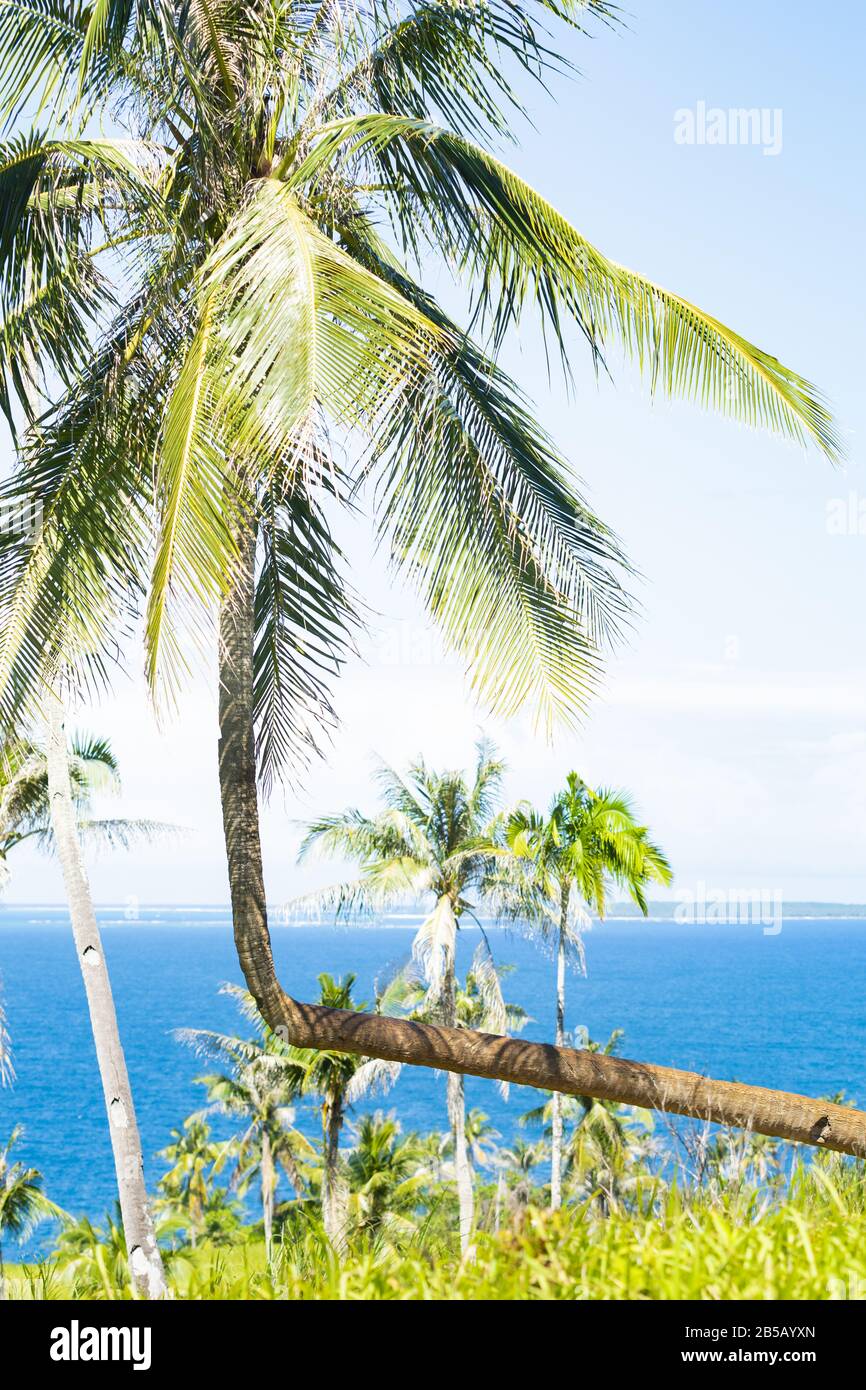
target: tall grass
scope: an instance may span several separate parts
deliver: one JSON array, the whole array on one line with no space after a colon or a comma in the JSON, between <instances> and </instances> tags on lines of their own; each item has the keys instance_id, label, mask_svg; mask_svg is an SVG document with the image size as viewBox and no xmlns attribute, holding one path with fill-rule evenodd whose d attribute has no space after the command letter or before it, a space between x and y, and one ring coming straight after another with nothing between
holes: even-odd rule
<instances>
[{"instance_id":1,"label":"tall grass","mask_svg":"<svg viewBox=\"0 0 866 1390\"><path fill-rule=\"evenodd\" d=\"M866 1298L866 1194L862 1166L828 1162L795 1169L784 1190L771 1197L759 1186L714 1191L646 1186L633 1192L629 1204L606 1211L594 1199L553 1215L531 1206L514 1215L509 1230L478 1234L472 1258L461 1261L451 1242L422 1230L403 1242L357 1240L342 1260L334 1253L315 1219L287 1223L268 1271L261 1240L252 1236L232 1245L181 1250L171 1264L175 1296L182 1299L406 1300L813 1300ZM89 1282L79 1272L50 1265L16 1271L10 1280L9 1295L26 1298L129 1297L128 1287L112 1279L107 1262L101 1261L99 1278Z\"/></svg>"}]
</instances>

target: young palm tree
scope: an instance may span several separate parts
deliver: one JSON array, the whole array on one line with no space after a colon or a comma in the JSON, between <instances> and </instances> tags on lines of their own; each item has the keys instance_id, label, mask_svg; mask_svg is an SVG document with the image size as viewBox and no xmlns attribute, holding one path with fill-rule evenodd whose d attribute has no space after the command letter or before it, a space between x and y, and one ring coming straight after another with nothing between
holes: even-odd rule
<instances>
[{"instance_id":1,"label":"young palm tree","mask_svg":"<svg viewBox=\"0 0 866 1390\"><path fill-rule=\"evenodd\" d=\"M51 1266L63 1275L64 1296L76 1299L111 1300L129 1296L133 1289L124 1228L120 1205L116 1203L113 1210L106 1213L103 1223L95 1227L88 1217L65 1218L51 1255ZM163 1258L168 1268L176 1261L188 1257L184 1248L163 1250ZM160 1222L158 1228L160 1238L169 1237L182 1223L170 1218Z\"/></svg>"},{"instance_id":2,"label":"young palm tree","mask_svg":"<svg viewBox=\"0 0 866 1390\"><path fill-rule=\"evenodd\" d=\"M504 1000L500 980L508 968L497 968L487 938L483 934L464 981L455 979L454 1027L501 1035L519 1032L529 1020L524 1008ZM487 1142L498 1136L481 1110L465 1112L463 1077L459 1075L451 1084L455 1091L459 1089L457 1102L449 1095L450 1146L453 1154L458 1194L461 1249L466 1254L474 1221L473 1160L485 1166L491 1161L486 1150ZM410 1017L414 1021L435 1022L441 1011L439 990L416 973L416 969L408 968L398 973L377 1002L381 1011ZM498 1082L500 1091L507 1099L509 1088L507 1082ZM464 1142L460 1145L457 1128L459 1123Z\"/></svg>"},{"instance_id":3,"label":"young palm tree","mask_svg":"<svg viewBox=\"0 0 866 1390\"><path fill-rule=\"evenodd\" d=\"M413 955L424 976L423 990L409 981L410 997L402 1000L413 1018L438 1022L454 1029L460 1025L456 968L456 938L462 915L473 910L467 895L479 887L489 868L489 847L503 766L488 743L479 742L473 780L456 771L434 772L421 759L411 765L405 778L383 764L377 773L384 807L373 819L354 809L310 824L301 848L301 859L313 850L360 863L361 878L315 894L311 901L343 913L397 903L409 897L422 898L430 908L413 941ZM466 1143L464 1077L451 1070L447 1076L447 1101L459 1202L461 1248L468 1248L473 1218L473 1192ZM486 960L477 962L476 995L483 991L490 1032L505 1033L507 1021L495 971L488 969ZM492 1015L491 995L499 995L495 1019ZM478 999L464 1001L470 1013Z\"/></svg>"},{"instance_id":4,"label":"young palm tree","mask_svg":"<svg viewBox=\"0 0 866 1390\"><path fill-rule=\"evenodd\" d=\"M42 1175L37 1171L11 1159L12 1151L24 1132L19 1125L13 1131L6 1144L0 1150L0 1302L6 1298L3 1245L11 1236L23 1241L38 1222L44 1219L64 1216L62 1211L43 1194L42 1187Z\"/></svg>"},{"instance_id":5,"label":"young palm tree","mask_svg":"<svg viewBox=\"0 0 866 1390\"><path fill-rule=\"evenodd\" d=\"M268 1030L247 992L226 984L221 991L236 998L244 1015L257 1023L262 1038L246 1040L236 1036L197 1029L179 1029L175 1036L200 1054L228 1066L228 1074L210 1075L197 1079L207 1087L209 1105L204 1113L220 1113L243 1118L246 1126L231 1148L235 1166L233 1185L244 1188L258 1172L260 1186L266 1256L269 1262L272 1255L274 1218L280 1168L286 1173L298 1197L306 1186L302 1168L312 1160L314 1151L309 1142L293 1127L295 1113L291 1103L303 1088L303 1072L285 1045Z\"/></svg>"},{"instance_id":6,"label":"young palm tree","mask_svg":"<svg viewBox=\"0 0 866 1390\"><path fill-rule=\"evenodd\" d=\"M564 790L554 798L547 817L527 806L518 807L510 816L504 836L510 855L499 861L491 877L490 891L499 895L501 906L513 916L522 919L546 941L553 941L555 960L556 1046L565 1045L565 975L568 958L583 962L581 931L589 908L604 918L608 886L612 882L629 893L645 914L647 910L644 890L649 883L670 883L671 869L661 850L651 841L646 827L639 824L628 800L622 794L593 790L574 773L570 773ZM551 1209L561 1206L562 1158L562 1096L555 1091L552 1098L551 1141Z\"/></svg>"},{"instance_id":7,"label":"young palm tree","mask_svg":"<svg viewBox=\"0 0 866 1390\"><path fill-rule=\"evenodd\" d=\"M182 1213L192 1248L205 1233L208 1213L215 1200L214 1180L230 1155L228 1146L213 1139L210 1127L199 1114L187 1116L182 1129L171 1129L171 1142L158 1154L171 1165L159 1181L162 1208L173 1213Z\"/></svg>"},{"instance_id":8,"label":"young palm tree","mask_svg":"<svg viewBox=\"0 0 866 1390\"><path fill-rule=\"evenodd\" d=\"M40 125L8 137L0 150L0 404L26 400L35 378L59 384L4 499L42 512L39 538L7 533L0 548L0 713L8 718L55 684L58 666L70 663L85 684L107 679L131 614L146 610L146 668L153 687L172 698L189 666L189 638L220 653L220 785L237 949L246 980L265 1019L300 1044L479 1069L502 1066L502 1054L467 1036L456 1053L437 1035L389 1018L350 1019L290 1000L276 978L269 940L256 789L304 762L332 715L328 684L350 647L355 616L330 526L331 510L351 503L359 479L371 481L378 524L394 559L466 662L476 691L502 715L531 704L543 721L575 714L596 682L599 650L626 612L618 544L577 495L566 464L496 361L501 342L518 321L534 311L565 355L570 325L577 325L595 362L622 343L658 388L836 454L839 448L829 413L811 384L700 309L604 256L495 154L520 103L506 76L510 68L543 81L562 61L550 46L549 22L577 28L612 17L605 0L490 0L480 5L294 0L69 0L65 5L11 5L0 36L0 120L38 110ZM474 339L443 311L418 278L429 254L455 269L470 298Z\"/></svg>"},{"instance_id":9,"label":"young palm tree","mask_svg":"<svg viewBox=\"0 0 866 1390\"><path fill-rule=\"evenodd\" d=\"M321 1096L323 1159L321 1200L323 1220L327 1236L339 1254L344 1250L349 1226L348 1193L340 1162L340 1139L348 1107L375 1091L387 1091L400 1069L391 1064L337 1051L299 1048L288 1046L285 1054L296 1070L298 1093L313 1093ZM356 977L351 972L338 981L324 972L318 978L320 988L319 1003L323 1008L359 1011L366 1007L353 1001L352 992Z\"/></svg>"},{"instance_id":10,"label":"young palm tree","mask_svg":"<svg viewBox=\"0 0 866 1390\"><path fill-rule=\"evenodd\" d=\"M430 1176L425 1164L425 1152L414 1133L401 1136L399 1124L393 1116L378 1112L362 1117L355 1128L355 1143L347 1159L350 1219L354 1229L372 1237L414 1235L415 1227L412 1221Z\"/></svg>"},{"instance_id":11,"label":"young palm tree","mask_svg":"<svg viewBox=\"0 0 866 1390\"><path fill-rule=\"evenodd\" d=\"M108 970L81 854L80 836L125 847L169 830L167 826L143 820L93 818L91 805L96 794L120 792L118 765L107 739L77 735L67 747L59 701L52 699L47 746L23 737L7 738L0 749L0 874L8 875L7 858L12 849L30 839L43 848L56 850L62 867L77 955L82 973L107 1112L120 1201L136 1291L146 1297L164 1297L167 1288L144 1183L143 1158L130 1084L116 1017Z\"/></svg>"}]
</instances>

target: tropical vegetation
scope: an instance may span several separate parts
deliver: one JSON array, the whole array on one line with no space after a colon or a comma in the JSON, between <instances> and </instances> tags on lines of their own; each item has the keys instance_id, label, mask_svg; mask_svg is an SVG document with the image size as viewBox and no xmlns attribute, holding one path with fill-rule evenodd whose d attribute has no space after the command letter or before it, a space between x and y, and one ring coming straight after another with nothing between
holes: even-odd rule
<instances>
[{"instance_id":1,"label":"tropical vegetation","mask_svg":"<svg viewBox=\"0 0 866 1390\"><path fill-rule=\"evenodd\" d=\"M381 769L382 811L319 818L305 844L355 860L362 876L319 897L339 909L379 908L403 895L427 899L413 961L367 1010L353 999L354 978L320 974L320 999L300 1006L281 988L271 954L258 799L301 775L336 721L333 687L366 615L365 594L354 594L336 536L363 499L392 562L462 659L475 694L500 716L528 709L547 732L581 714L598 686L603 658L630 615L630 566L614 534L581 497L568 463L500 363L502 345L531 318L570 373L573 338L583 338L595 370L622 347L657 389L839 457L836 428L817 388L707 312L603 255L500 157L525 87L562 66L549 31L616 24L618 9L602 0L485 0L484 4L375 0L0 0L0 399L18 451L0 506L40 516L38 531L0 533L0 875L9 851L30 836L57 848L86 992L114 1153L120 1211L99 1228L65 1219L52 1265L23 1276L34 1290L144 1297L223 1291L351 1298L359 1288L462 1291L544 1286L544 1264L572 1260L560 1286L583 1290L599 1249L614 1271L650 1222L689 1212L682 1253L718 1287L701 1220L770 1232L763 1289L791 1234L773 1201L783 1173L772 1144L746 1136L745 1178L731 1193L732 1140L712 1141L689 1195L626 1097L815 1141L816 1125L850 1150L843 1108L789 1106L781 1119L686 1080L690 1099L671 1098L649 1068L636 1080L610 1044L565 1051L565 967L587 909L603 915L609 882L644 906L647 885L670 881L668 861L621 795L592 789L574 775L547 815L499 804L500 761L483 743L473 773ZM98 740L68 748L65 713L112 684L122 655L139 632L153 700L171 708L196 668L217 673L219 736L216 752L235 941L254 1039L189 1030L183 1038L221 1067L203 1078L206 1104L172 1132L155 1198L146 1193L135 1110L80 839L94 830L124 842L129 827L89 817L96 774L114 777L109 748ZM457 977L457 935L482 900L555 943L558 1052L508 1038L525 1020L508 1004L485 934L464 982ZM406 1062L446 1069L448 1136L407 1134L385 1113L347 1118L362 1095L393 1083ZM540 1117L542 1136L500 1148L483 1114L466 1112L464 1072L559 1085ZM852 1211L861 1197L858 1167L823 1157L788 1178L801 1233L818 1210ZM9 1160L0 1160L0 1245L47 1211L36 1172ZM454 274L462 306L452 315L433 296L431 266ZM597 1102L577 1085L589 1063L612 1078ZM297 1117L314 1100L320 1144ZM0 1015L0 1081L12 1074ZM262 1228L246 1219L254 1190Z\"/></svg>"},{"instance_id":2,"label":"tropical vegetation","mask_svg":"<svg viewBox=\"0 0 866 1390\"><path fill-rule=\"evenodd\" d=\"M350 650L359 608L347 586L330 518L366 483L393 559L466 662L474 688L500 714L530 706L543 724L575 716L596 684L601 651L628 611L619 544L578 495L565 462L497 361L505 336L533 312L568 362L569 324L578 328L597 366L621 343L658 388L837 455L836 430L820 395L807 381L702 310L604 256L496 153L522 103L509 71L544 81L559 62L547 26L612 21L617 12L601 0L493 0L485 5L300 3L296 0L214 5L211 0L75 0L68 6L10 4L0 39L0 114L11 131L0 152L0 371L11 424L20 405L29 425L5 501L38 505L43 521L37 542L12 534L0 548L0 713L13 722L69 671L84 689L111 679L119 642L143 615L148 680L157 695L176 697L196 649L219 656L219 774L236 943L246 983L271 1028L290 1028L295 1045L348 1047L338 1016L320 1007L295 1008L272 967L258 817L258 791L306 761L331 715L330 683ZM436 1064L432 1035L407 1020L366 1020L363 1051ZM472 335L445 312L422 282L430 254L455 272L468 297ZM478 1039L465 1034L460 1059L478 1064Z\"/></svg>"},{"instance_id":3,"label":"tropical vegetation","mask_svg":"<svg viewBox=\"0 0 866 1390\"><path fill-rule=\"evenodd\" d=\"M546 817L526 804L519 807L508 818L504 836L507 853L497 859L492 883L488 885L501 910L539 935L543 943L552 944L555 961L555 1043L565 1045L565 981L567 960L576 961L585 972L582 932L589 910L604 918L609 885L626 891L646 916L646 889L652 884L669 885L673 873L662 851L650 840L648 828L638 823L629 799L621 793L594 790L572 771L563 790L555 796ZM551 1099L551 1208L561 1204L562 1123L563 1096L555 1091Z\"/></svg>"}]
</instances>

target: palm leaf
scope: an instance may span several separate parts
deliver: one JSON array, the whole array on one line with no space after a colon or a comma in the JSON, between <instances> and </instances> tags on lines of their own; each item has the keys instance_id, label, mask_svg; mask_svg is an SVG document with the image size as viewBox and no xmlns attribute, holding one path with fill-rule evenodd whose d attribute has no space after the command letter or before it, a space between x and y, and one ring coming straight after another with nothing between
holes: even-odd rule
<instances>
[{"instance_id":1,"label":"palm leaf","mask_svg":"<svg viewBox=\"0 0 866 1390\"><path fill-rule=\"evenodd\" d=\"M262 513L261 532L263 553L255 597L255 643L253 663L254 703L258 774L267 795L275 778L286 774L295 776L307 766L310 756L319 751L321 734L336 722L329 687L353 649L352 630L358 618L338 567L341 557L322 514L313 501L298 490L281 503L270 488Z\"/></svg>"},{"instance_id":2,"label":"palm leaf","mask_svg":"<svg viewBox=\"0 0 866 1390\"><path fill-rule=\"evenodd\" d=\"M478 286L478 307L498 341L531 299L564 348L564 317L575 317L595 351L603 351L614 335L648 374L653 387L694 400L723 414L798 440L815 442L832 460L840 457L840 442L825 402L812 384L690 302L605 257L541 196L503 163L470 140L424 121L375 113L333 123L292 176L293 183L304 183L337 158L371 157L391 188L395 213L406 225L421 218L437 247L445 247Z\"/></svg>"}]
</instances>

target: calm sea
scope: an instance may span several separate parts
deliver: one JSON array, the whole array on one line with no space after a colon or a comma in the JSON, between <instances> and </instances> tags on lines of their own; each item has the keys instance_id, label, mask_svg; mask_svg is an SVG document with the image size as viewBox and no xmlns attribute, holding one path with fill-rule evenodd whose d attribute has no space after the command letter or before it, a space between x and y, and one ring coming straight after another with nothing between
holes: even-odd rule
<instances>
[{"instance_id":1,"label":"calm sea","mask_svg":"<svg viewBox=\"0 0 866 1390\"><path fill-rule=\"evenodd\" d=\"M614 1028L623 1028L622 1055L818 1096L840 1092L866 1103L866 920L786 921L779 935L764 935L760 926L691 926L668 922L620 921L597 926L586 937L588 978L569 978L567 1025L585 1024L594 1039L605 1040ZM43 1171L47 1193L65 1209L99 1218L115 1199L111 1155L82 985L64 909L0 907L0 972L18 1082L0 1093L0 1143L18 1122L26 1129L18 1156ZM156 1154L188 1113L202 1104L203 1091L194 1080L206 1067L172 1037L173 1030L187 1026L250 1033L231 1001L217 992L222 981L240 981L226 908L140 908L138 921L126 921L122 908L99 910L141 1130L150 1184L162 1170ZM317 996L316 974L355 972L359 1000L371 998L375 980L383 982L408 958L415 919L403 916L378 927L277 926L273 933L277 967L286 989L305 1000ZM523 1036L548 1040L552 1034L552 961L522 936L491 929L488 935L499 963L515 966L505 982L506 992L532 1016ZM405 1130L445 1127L445 1079L421 1069L406 1070L390 1095L367 1106L394 1108ZM536 1093L516 1088L505 1102L491 1081L467 1079L468 1105L484 1109L505 1140L514 1134L520 1113L535 1103ZM479 940L478 929L460 931L460 967L465 969ZM316 1126L312 1111L304 1127Z\"/></svg>"}]
</instances>

